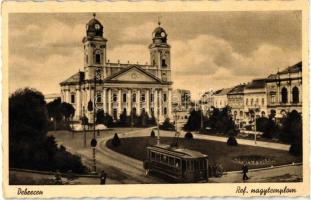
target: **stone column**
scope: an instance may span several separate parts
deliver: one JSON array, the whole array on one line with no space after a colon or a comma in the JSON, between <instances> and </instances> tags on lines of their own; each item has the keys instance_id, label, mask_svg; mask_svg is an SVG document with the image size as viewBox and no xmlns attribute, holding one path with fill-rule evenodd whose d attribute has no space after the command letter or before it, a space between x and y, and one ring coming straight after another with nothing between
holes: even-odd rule
<instances>
[{"instance_id":1,"label":"stone column","mask_svg":"<svg viewBox=\"0 0 311 200\"><path fill-rule=\"evenodd\" d=\"M146 91L145 100L146 98L146 108L145 109L149 116L151 116L150 109L150 92L148 88Z\"/></svg>"},{"instance_id":2,"label":"stone column","mask_svg":"<svg viewBox=\"0 0 311 200\"><path fill-rule=\"evenodd\" d=\"M162 109L163 98L162 89L160 89L159 92L158 96L159 94L159 112L160 120L164 119L163 118L163 114Z\"/></svg>"},{"instance_id":3,"label":"stone column","mask_svg":"<svg viewBox=\"0 0 311 200\"><path fill-rule=\"evenodd\" d=\"M70 89L67 89L66 94L66 101L67 103L71 103L70 93Z\"/></svg>"},{"instance_id":4,"label":"stone column","mask_svg":"<svg viewBox=\"0 0 311 200\"><path fill-rule=\"evenodd\" d=\"M126 101L127 105L127 115L130 116L132 107L131 104L132 96L131 91L132 90L128 89L127 94L127 103Z\"/></svg>"},{"instance_id":5,"label":"stone column","mask_svg":"<svg viewBox=\"0 0 311 200\"><path fill-rule=\"evenodd\" d=\"M76 110L75 114L78 120L81 116L81 108L82 110L81 105L81 92L79 87L77 91L76 89L77 92L75 93L77 94L76 97L76 101L77 99L76 104Z\"/></svg>"},{"instance_id":6,"label":"stone column","mask_svg":"<svg viewBox=\"0 0 311 200\"><path fill-rule=\"evenodd\" d=\"M140 105L141 101L140 103L141 99L140 95L140 91L138 88L136 97L137 109L137 115L139 116L141 112L141 108Z\"/></svg>"},{"instance_id":7,"label":"stone column","mask_svg":"<svg viewBox=\"0 0 311 200\"><path fill-rule=\"evenodd\" d=\"M103 88L103 97L102 95L103 101L103 105L104 113L107 113L107 89L105 88Z\"/></svg>"},{"instance_id":8,"label":"stone column","mask_svg":"<svg viewBox=\"0 0 311 200\"><path fill-rule=\"evenodd\" d=\"M108 91L108 100L107 98L108 104L108 114L112 116L112 98L111 100L112 96L111 98L112 94L111 95L112 92L110 88Z\"/></svg>"},{"instance_id":9,"label":"stone column","mask_svg":"<svg viewBox=\"0 0 311 200\"><path fill-rule=\"evenodd\" d=\"M117 113L117 118L119 118L119 117L122 112L122 90L120 89L118 89L118 95L117 100L118 98L118 102L117 106L118 104Z\"/></svg>"},{"instance_id":10,"label":"stone column","mask_svg":"<svg viewBox=\"0 0 311 200\"><path fill-rule=\"evenodd\" d=\"M157 119L158 117L158 91L156 90L154 90L154 103L153 101L154 105L154 114Z\"/></svg>"},{"instance_id":11,"label":"stone column","mask_svg":"<svg viewBox=\"0 0 311 200\"><path fill-rule=\"evenodd\" d=\"M172 92L170 88L168 91L168 105L167 108L168 116L172 121L172 101L171 103L172 96Z\"/></svg>"}]
</instances>

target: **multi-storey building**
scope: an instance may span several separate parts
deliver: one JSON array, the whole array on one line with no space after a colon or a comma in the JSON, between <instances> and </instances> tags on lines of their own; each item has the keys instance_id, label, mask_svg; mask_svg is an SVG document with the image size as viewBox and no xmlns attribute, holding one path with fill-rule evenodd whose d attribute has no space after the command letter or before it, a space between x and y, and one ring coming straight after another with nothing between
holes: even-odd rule
<instances>
[{"instance_id":1,"label":"multi-storey building","mask_svg":"<svg viewBox=\"0 0 311 200\"><path fill-rule=\"evenodd\" d=\"M244 94L245 84L235 86L227 95L228 99L228 104L231 109L231 113L236 124L240 126L241 126L244 124L240 122L243 122L244 118Z\"/></svg>"},{"instance_id":2,"label":"multi-storey building","mask_svg":"<svg viewBox=\"0 0 311 200\"><path fill-rule=\"evenodd\" d=\"M213 106L216 108L221 109L227 106L228 105L228 101L227 94L233 89L231 88L226 88L219 90L215 91L215 93L213 95Z\"/></svg>"},{"instance_id":3,"label":"multi-storey building","mask_svg":"<svg viewBox=\"0 0 311 200\"><path fill-rule=\"evenodd\" d=\"M302 111L302 62L300 62L283 70L275 74L270 75L267 79L267 101L268 99L267 106L269 113L274 112L278 118L282 117L285 114L293 110L297 110L300 114Z\"/></svg>"}]
</instances>

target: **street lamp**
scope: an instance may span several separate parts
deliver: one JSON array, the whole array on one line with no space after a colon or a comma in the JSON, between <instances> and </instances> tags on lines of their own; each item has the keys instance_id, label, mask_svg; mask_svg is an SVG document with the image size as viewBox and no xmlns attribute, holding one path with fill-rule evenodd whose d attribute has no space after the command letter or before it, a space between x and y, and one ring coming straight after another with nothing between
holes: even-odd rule
<instances>
[{"instance_id":1,"label":"street lamp","mask_svg":"<svg viewBox=\"0 0 311 200\"><path fill-rule=\"evenodd\" d=\"M94 103L93 101L93 106L92 105L91 107L92 103L91 99L90 99L88 108L90 112L91 111L93 110L93 138L91 141L92 153L93 162L92 169L92 173L96 173L96 147L97 143L96 136L96 86L97 80L100 84L101 80L101 73L99 68L97 68L94 75L94 90L93 97ZM93 109L91 108L93 107Z\"/></svg>"}]
</instances>

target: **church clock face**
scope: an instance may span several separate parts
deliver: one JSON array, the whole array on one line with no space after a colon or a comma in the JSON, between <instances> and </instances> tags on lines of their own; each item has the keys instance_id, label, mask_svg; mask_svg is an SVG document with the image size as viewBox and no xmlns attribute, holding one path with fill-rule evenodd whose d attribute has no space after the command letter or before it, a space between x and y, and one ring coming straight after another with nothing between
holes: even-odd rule
<instances>
[{"instance_id":1,"label":"church clock face","mask_svg":"<svg viewBox=\"0 0 311 200\"><path fill-rule=\"evenodd\" d=\"M95 29L98 30L100 29L100 25L99 24L95 24Z\"/></svg>"},{"instance_id":2,"label":"church clock face","mask_svg":"<svg viewBox=\"0 0 311 200\"><path fill-rule=\"evenodd\" d=\"M132 79L135 80L138 78L138 74L134 73L132 73L131 76Z\"/></svg>"},{"instance_id":3,"label":"church clock face","mask_svg":"<svg viewBox=\"0 0 311 200\"><path fill-rule=\"evenodd\" d=\"M161 36L164 37L166 36L165 32L161 32Z\"/></svg>"}]
</instances>

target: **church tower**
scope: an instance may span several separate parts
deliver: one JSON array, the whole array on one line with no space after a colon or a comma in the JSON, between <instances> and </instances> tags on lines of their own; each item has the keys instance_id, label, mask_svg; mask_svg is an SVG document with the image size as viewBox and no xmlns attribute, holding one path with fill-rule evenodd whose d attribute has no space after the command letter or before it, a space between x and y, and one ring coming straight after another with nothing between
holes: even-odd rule
<instances>
[{"instance_id":1,"label":"church tower","mask_svg":"<svg viewBox=\"0 0 311 200\"><path fill-rule=\"evenodd\" d=\"M88 80L93 79L96 71L96 76L101 76L101 80L102 79L104 78L102 74L103 68L106 62L106 45L107 41L103 36L103 26L96 18L96 14L94 13L92 18L86 25L86 35L83 39L84 51L84 63L85 79Z\"/></svg>"},{"instance_id":2,"label":"church tower","mask_svg":"<svg viewBox=\"0 0 311 200\"><path fill-rule=\"evenodd\" d=\"M152 40L153 40L152 44L149 45L150 55L150 62L152 67L156 68L156 76L162 80L164 82L171 82L171 69L170 50L170 46L167 42L167 34L165 30L161 27L161 23L159 21L158 23L158 27L154 30L152 34L153 38Z\"/></svg>"}]
</instances>

